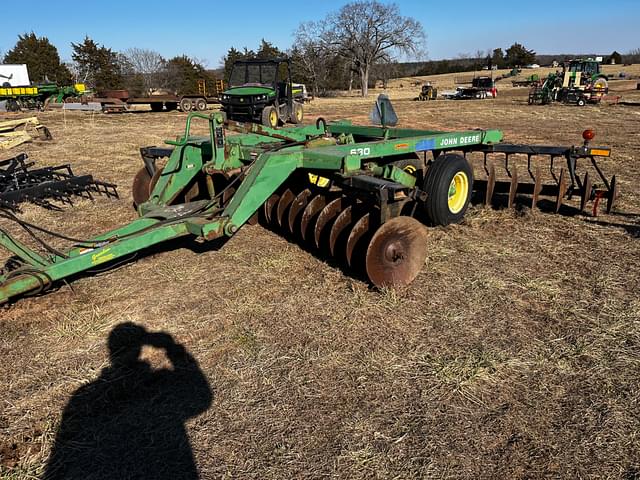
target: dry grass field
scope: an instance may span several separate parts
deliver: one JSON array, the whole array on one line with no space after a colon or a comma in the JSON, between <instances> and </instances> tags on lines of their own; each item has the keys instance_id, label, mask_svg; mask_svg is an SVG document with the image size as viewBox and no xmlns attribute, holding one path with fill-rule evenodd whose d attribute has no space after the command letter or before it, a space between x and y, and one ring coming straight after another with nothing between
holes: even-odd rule
<instances>
[{"instance_id":1,"label":"dry grass field","mask_svg":"<svg viewBox=\"0 0 640 480\"><path fill-rule=\"evenodd\" d=\"M500 128L509 142L576 144L586 126L597 130L596 142L613 147L614 155L602 163L607 174L617 174L622 195L614 214L597 217L488 209L474 205L463 224L429 230L428 261L415 282L405 290L378 291L260 226L246 226L221 249L176 245L108 272L80 279L40 297L22 299L0 309L0 478L17 480L42 477L55 442L54 456L73 465L74 478L195 478L194 462L201 478L411 478L464 479L605 478L628 480L640 478L640 161L640 106L527 106L527 90L500 86L497 100L413 102L418 90L406 79L393 81L389 91L403 126L441 129ZM55 213L26 205L22 216L29 220L82 238L136 218L130 202L130 181L141 165L138 147L160 143L183 130L184 113L94 114L51 112L38 115L54 135L54 142L28 144L23 149L40 164L71 163L77 173L88 172L119 185L120 200L98 198ZM167 335L146 335L140 355L149 365L125 372L110 360L107 341L124 321ZM370 98L317 99L307 109L307 122L319 116L366 122L376 90ZM613 93L639 101L634 80L612 83ZM433 78L443 89L451 78ZM65 477L50 466L50 478Z\"/></svg>"}]
</instances>

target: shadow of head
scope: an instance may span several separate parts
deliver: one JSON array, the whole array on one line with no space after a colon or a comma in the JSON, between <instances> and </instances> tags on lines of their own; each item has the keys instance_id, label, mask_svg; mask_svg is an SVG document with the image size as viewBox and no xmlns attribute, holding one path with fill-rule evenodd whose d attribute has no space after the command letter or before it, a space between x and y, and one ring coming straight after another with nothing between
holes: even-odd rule
<instances>
[{"instance_id":1,"label":"shadow of head","mask_svg":"<svg viewBox=\"0 0 640 480\"><path fill-rule=\"evenodd\" d=\"M113 328L108 337L108 343L109 355L112 365L117 366L124 366L131 365L137 362L143 347L145 345L148 334L147 330L142 326L129 322L119 324Z\"/></svg>"}]
</instances>

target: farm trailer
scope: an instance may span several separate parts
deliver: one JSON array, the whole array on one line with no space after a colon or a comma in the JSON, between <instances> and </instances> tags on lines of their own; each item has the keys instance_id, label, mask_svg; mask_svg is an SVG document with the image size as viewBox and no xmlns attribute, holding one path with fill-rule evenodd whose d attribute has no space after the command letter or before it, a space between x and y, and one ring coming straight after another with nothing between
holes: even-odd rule
<instances>
[{"instance_id":1,"label":"farm trailer","mask_svg":"<svg viewBox=\"0 0 640 480\"><path fill-rule=\"evenodd\" d=\"M334 257L365 276L376 287L409 285L423 268L428 248L425 225L445 225L462 221L474 190L484 190L484 200L488 202L505 193L511 206L520 194L529 194L534 209L542 195L551 195L556 212L567 199L577 196L582 210L590 200L606 199L609 212L617 195L616 179L607 180L597 164L598 156L610 156L610 149L590 146L591 132L585 132L585 142L577 147L504 144L499 130L437 131L351 125L347 121L329 123L320 119L313 125L274 129L255 124L225 123L221 112L206 114L191 112L187 118L184 134L166 147L142 148L144 164L134 181L133 190L139 218L126 225L87 240L62 236L73 244L66 252L50 248L42 254L5 231L0 231L0 244L14 255L0 275L0 304L23 295L38 293L73 276L117 265L143 250L180 238L208 242L232 237L246 224L260 222L298 242L301 246L325 256ZM45 246L41 232L54 233L23 220L10 212L0 214L5 221L14 222ZM551 182L545 185L540 167L533 168L531 160L539 155L551 160ZM520 183L514 155L526 158L530 182ZM193 121L207 121L209 133L205 138L190 135ZM482 179L475 179L468 155L483 156ZM495 157L507 167L508 180L498 180L494 166ZM596 188L589 175L595 172L600 176L605 188ZM576 169L585 165L594 167L581 178ZM567 165L563 168L553 168L558 159Z\"/></svg>"},{"instance_id":2,"label":"farm trailer","mask_svg":"<svg viewBox=\"0 0 640 480\"><path fill-rule=\"evenodd\" d=\"M109 90L100 92L99 96L92 98L91 101L100 103L104 112L123 112L128 110L131 105L149 105L152 111L156 112L167 111L172 111L179 108L183 112L207 110L210 104L216 104L220 103L219 96L224 89L224 82L221 80L216 80L215 87L213 92L208 91L205 80L199 80L196 93L183 94L179 95L175 94L139 96L134 96L127 90Z\"/></svg>"}]
</instances>

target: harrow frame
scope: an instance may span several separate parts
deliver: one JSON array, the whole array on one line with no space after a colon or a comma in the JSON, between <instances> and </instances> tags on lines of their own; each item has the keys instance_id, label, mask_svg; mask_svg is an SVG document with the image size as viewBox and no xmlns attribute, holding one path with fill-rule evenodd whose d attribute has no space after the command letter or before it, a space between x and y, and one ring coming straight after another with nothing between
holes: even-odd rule
<instances>
[{"instance_id":1,"label":"harrow frame","mask_svg":"<svg viewBox=\"0 0 640 480\"><path fill-rule=\"evenodd\" d=\"M393 262L403 259L402 248L426 249L426 241L411 223L399 221L409 206L412 214L428 196L422 185L416 186L417 178L399 165L397 160L431 152L434 158L451 151L494 153L508 147L501 146L502 134L499 130L475 130L452 132L359 126L346 122L329 123L319 118L315 125L273 129L254 124L227 123L220 113L204 114L193 112L187 118L184 135L174 141L165 141L170 147L149 147L141 150L144 166L141 172L148 180L148 200L137 205L140 218L126 225L88 240L75 240L75 245L65 252L41 255L0 229L0 244L15 255L11 268L0 274L0 304L16 296L38 293L62 279L124 261L140 251L161 243L181 237L191 237L201 242L231 237L246 223L253 223L258 215L295 235L293 223L299 221L303 241L309 212L332 217L330 249L333 255L338 237L349 224L353 229L346 242L347 261L351 266L354 245L375 220L380 226L367 250L367 255L378 252L391 255ZM195 119L208 121L209 137L195 137L190 134L191 124ZM412 281L424 262L423 257L411 262ZM356 221L354 214L365 204L373 209ZM386 240L395 232L404 235L397 244ZM315 240L319 244L318 224L326 221L324 217L316 221ZM168 162L160 169L156 161L168 155ZM327 194L315 205L310 193L321 193L314 198ZM369 279L380 278L380 272L368 272ZM376 258L376 268L390 268ZM329 186L320 186L318 178L325 178ZM19 222L23 228L32 230L34 226ZM288 187L295 179L298 190ZM226 136L225 129L239 134ZM343 208L336 210L332 207L341 203Z\"/></svg>"}]
</instances>

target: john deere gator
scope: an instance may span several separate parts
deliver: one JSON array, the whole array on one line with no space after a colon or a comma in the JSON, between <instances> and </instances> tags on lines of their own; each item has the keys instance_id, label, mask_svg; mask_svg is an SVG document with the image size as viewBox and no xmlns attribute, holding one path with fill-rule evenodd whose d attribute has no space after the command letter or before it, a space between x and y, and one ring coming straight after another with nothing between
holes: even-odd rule
<instances>
[{"instance_id":1,"label":"john deere gator","mask_svg":"<svg viewBox=\"0 0 640 480\"><path fill-rule=\"evenodd\" d=\"M238 121L253 121L272 128L287 122L297 124L303 121L303 105L295 99L299 96L295 90L291 80L290 59L271 59L269 60L254 60L236 61L233 65L229 80L229 88L223 92L220 98L222 106L222 111L226 113L228 119Z\"/></svg>"}]
</instances>

